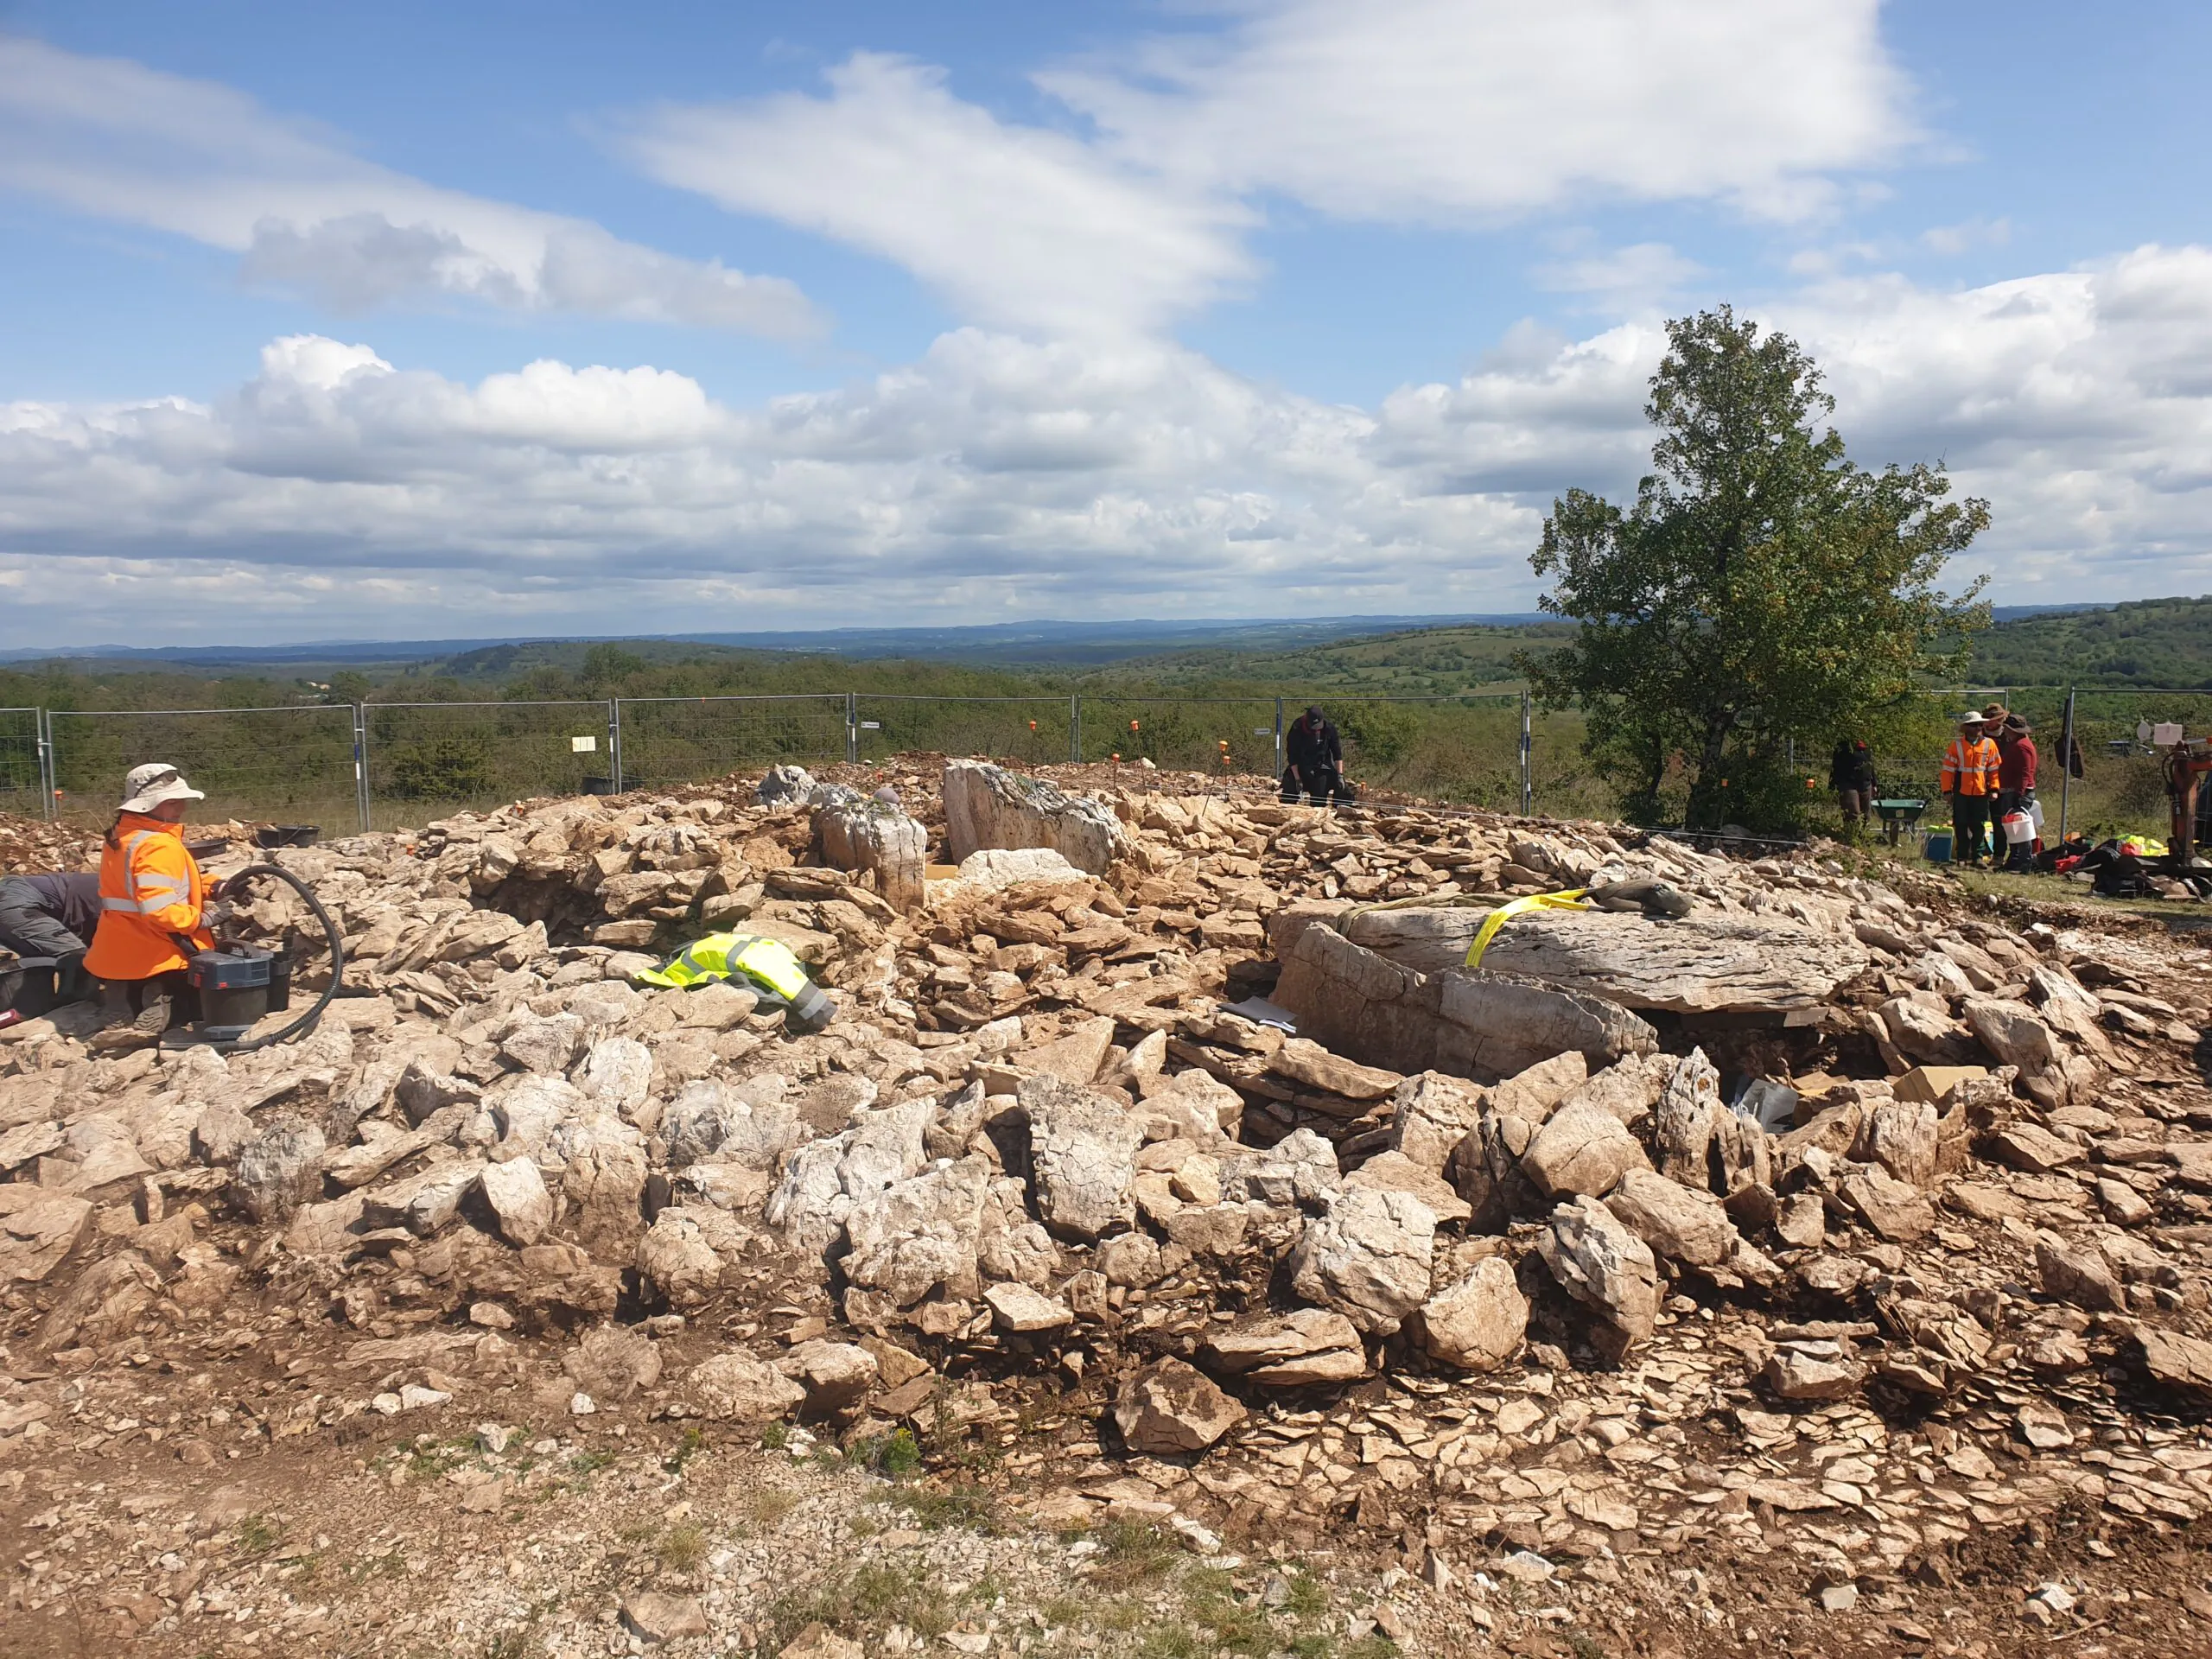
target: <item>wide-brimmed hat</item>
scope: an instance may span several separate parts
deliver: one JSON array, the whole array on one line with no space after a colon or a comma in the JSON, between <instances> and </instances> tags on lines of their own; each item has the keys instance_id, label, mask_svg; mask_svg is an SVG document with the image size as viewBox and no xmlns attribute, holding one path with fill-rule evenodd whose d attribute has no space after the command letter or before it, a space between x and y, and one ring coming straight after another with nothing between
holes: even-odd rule
<instances>
[{"instance_id":1,"label":"wide-brimmed hat","mask_svg":"<svg viewBox=\"0 0 2212 1659\"><path fill-rule=\"evenodd\" d=\"M1977 711L1969 710L1959 716L1955 723L1961 726L1972 724L1976 725L1986 723L1986 718L1984 715Z\"/></svg>"},{"instance_id":2,"label":"wide-brimmed hat","mask_svg":"<svg viewBox=\"0 0 2212 1659\"><path fill-rule=\"evenodd\" d=\"M2005 730L2020 734L2026 734L2032 729L2031 724L2023 717L2016 714L2010 714L2005 718L2003 724Z\"/></svg>"},{"instance_id":3,"label":"wide-brimmed hat","mask_svg":"<svg viewBox=\"0 0 2212 1659\"><path fill-rule=\"evenodd\" d=\"M132 769L125 779L125 795L119 810L130 812L146 812L166 802L179 800L198 801L206 798L204 793L190 787L175 766L165 763L146 763Z\"/></svg>"}]
</instances>

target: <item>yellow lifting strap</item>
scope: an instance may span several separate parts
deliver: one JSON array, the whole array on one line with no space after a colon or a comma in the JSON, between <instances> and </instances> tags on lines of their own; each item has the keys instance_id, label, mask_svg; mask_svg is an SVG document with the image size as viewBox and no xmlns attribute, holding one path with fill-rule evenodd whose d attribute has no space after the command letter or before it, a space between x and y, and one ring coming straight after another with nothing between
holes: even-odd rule
<instances>
[{"instance_id":1,"label":"yellow lifting strap","mask_svg":"<svg viewBox=\"0 0 2212 1659\"><path fill-rule=\"evenodd\" d=\"M1512 899L1493 910L1484 920L1474 937L1463 966L1470 970L1478 968L1488 947L1504 922L1516 915L1539 909L1584 910L1592 907L1585 895L1588 889L1573 889L1555 893L1535 894Z\"/></svg>"}]
</instances>

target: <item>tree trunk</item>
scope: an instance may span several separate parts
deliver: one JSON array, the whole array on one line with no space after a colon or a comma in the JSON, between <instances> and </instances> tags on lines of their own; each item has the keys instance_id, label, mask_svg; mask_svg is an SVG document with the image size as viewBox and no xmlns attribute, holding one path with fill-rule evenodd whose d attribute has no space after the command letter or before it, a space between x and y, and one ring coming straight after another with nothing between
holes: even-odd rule
<instances>
[{"instance_id":1,"label":"tree trunk","mask_svg":"<svg viewBox=\"0 0 2212 1659\"><path fill-rule=\"evenodd\" d=\"M1735 722L1732 712L1713 713L1707 717L1705 739L1691 788L1688 820L1694 828L1713 827L1726 821L1726 812L1716 810L1716 801L1726 764L1726 743Z\"/></svg>"}]
</instances>

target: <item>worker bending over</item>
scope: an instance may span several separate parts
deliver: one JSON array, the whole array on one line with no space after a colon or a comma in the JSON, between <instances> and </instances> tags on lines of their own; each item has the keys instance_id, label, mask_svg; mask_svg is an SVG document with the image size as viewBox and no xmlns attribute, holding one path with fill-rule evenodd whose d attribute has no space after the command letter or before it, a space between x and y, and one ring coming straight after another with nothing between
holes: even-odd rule
<instances>
[{"instance_id":1,"label":"worker bending over","mask_svg":"<svg viewBox=\"0 0 2212 1659\"><path fill-rule=\"evenodd\" d=\"M74 1001L88 994L89 984L82 963L95 931L100 912L98 877L90 874L40 874L0 877L0 948L22 958L52 959L55 964L57 996L62 1001Z\"/></svg>"},{"instance_id":2,"label":"worker bending over","mask_svg":"<svg viewBox=\"0 0 2212 1659\"><path fill-rule=\"evenodd\" d=\"M1991 803L1999 785L1999 755L1997 745L1984 735L1984 715L1970 711L1959 719L1959 734L1948 747L1941 769L1940 789L1949 798L1954 830L1953 862L1978 865L1981 855L1983 837L1989 824Z\"/></svg>"},{"instance_id":3,"label":"worker bending over","mask_svg":"<svg viewBox=\"0 0 2212 1659\"><path fill-rule=\"evenodd\" d=\"M188 804L205 798L189 786L173 766L151 762L133 769L126 779L125 797L104 842L99 880L101 918L84 966L103 983L106 1023L87 1040L90 1047L110 1052L154 1046L170 1023L173 1000L184 988L190 956L213 947L203 914L208 898L201 871L182 841L181 826Z\"/></svg>"}]
</instances>

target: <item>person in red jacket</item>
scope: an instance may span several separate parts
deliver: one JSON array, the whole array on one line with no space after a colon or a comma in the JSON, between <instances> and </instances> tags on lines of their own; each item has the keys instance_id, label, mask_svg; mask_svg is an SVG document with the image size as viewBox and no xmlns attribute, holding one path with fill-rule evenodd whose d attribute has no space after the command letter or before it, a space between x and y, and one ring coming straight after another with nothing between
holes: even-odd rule
<instances>
[{"instance_id":1,"label":"person in red jacket","mask_svg":"<svg viewBox=\"0 0 2212 1659\"><path fill-rule=\"evenodd\" d=\"M1941 769L1940 790L1949 799L1954 832L1953 862L1978 865L1989 819L1989 807L1998 785L1999 757L1996 744L1984 735L1984 719L1980 713L1969 711L1959 719L1959 735L1950 743Z\"/></svg>"},{"instance_id":2,"label":"person in red jacket","mask_svg":"<svg viewBox=\"0 0 2212 1659\"><path fill-rule=\"evenodd\" d=\"M2008 715L1998 734L1999 780L1994 817L2001 838L2005 817L2014 812L2030 812L2034 805L2039 755L2028 722L2018 714ZM2003 867L2013 873L2028 873L2032 868L2035 837L2012 842Z\"/></svg>"}]
</instances>

